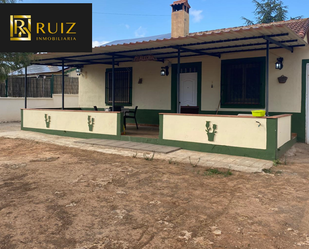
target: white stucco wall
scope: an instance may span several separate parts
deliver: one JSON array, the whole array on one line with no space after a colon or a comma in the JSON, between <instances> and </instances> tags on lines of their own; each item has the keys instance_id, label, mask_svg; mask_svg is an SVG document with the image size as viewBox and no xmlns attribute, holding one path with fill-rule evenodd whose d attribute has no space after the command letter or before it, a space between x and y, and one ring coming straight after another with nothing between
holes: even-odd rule
<instances>
[{"instance_id":1,"label":"white stucco wall","mask_svg":"<svg viewBox=\"0 0 309 249\"><path fill-rule=\"evenodd\" d=\"M266 149L267 130L265 118L252 118L232 117L201 115L186 115L182 114L178 115L167 115L163 115L163 139L199 143L247 148ZM206 121L210 121L210 127L212 128L215 123L217 126L217 133L215 134L215 138L213 142L208 141L208 137L205 130ZM260 126L256 121L260 122Z\"/></svg>"},{"instance_id":2,"label":"white stucco wall","mask_svg":"<svg viewBox=\"0 0 309 249\"><path fill-rule=\"evenodd\" d=\"M30 109L23 111L23 127L27 128L40 129L46 129L62 131L78 132L85 133L91 133L109 135L117 135L117 113L113 112L103 112L75 111L49 110L51 109L41 110ZM88 121L88 116L90 116L91 121L94 120L93 130L91 131L89 130ZM45 116L46 114L50 119L50 123L48 128L46 127Z\"/></svg>"},{"instance_id":3,"label":"white stucco wall","mask_svg":"<svg viewBox=\"0 0 309 249\"><path fill-rule=\"evenodd\" d=\"M269 112L282 112L301 113L301 67L302 59L309 59L309 51L308 47L295 48L293 53L283 49L270 50L270 54L269 103ZM170 63L174 64L178 61L175 59L169 59L163 64L159 62L141 62L121 63L119 67L133 67L132 100L132 106L138 105L140 109L147 109L170 110L171 106L171 66L169 77L164 77L160 76L161 67ZM266 51L259 51L257 52L250 52L223 54L221 59L214 57L206 56L186 57L181 59L181 63L196 62L202 62L202 82L201 111L216 111L220 98L221 72L221 60L257 57L266 57ZM105 74L106 68L111 66L97 65L90 65L83 68L83 76L80 77L80 97L79 101L81 107L92 107L96 105L101 108L105 107ZM278 57L284 57L284 66L282 70L276 70L274 66ZM277 78L284 74L288 79L285 84L279 84ZM220 108L220 111L248 111L248 109L242 109ZM139 78L143 78L143 84L138 84Z\"/></svg>"},{"instance_id":4,"label":"white stucco wall","mask_svg":"<svg viewBox=\"0 0 309 249\"><path fill-rule=\"evenodd\" d=\"M279 148L287 142L291 140L291 116L287 116L287 117L278 118L277 125L277 148Z\"/></svg>"},{"instance_id":5,"label":"white stucco wall","mask_svg":"<svg viewBox=\"0 0 309 249\"><path fill-rule=\"evenodd\" d=\"M167 110L171 109L171 103L170 99L171 95L171 75L163 77L159 75L163 64L159 62L136 62L132 63L122 63L118 68L129 67L133 67L132 76L132 107L138 106L141 109L148 109ZM79 102L81 107L86 107L91 108L94 106L101 108L105 108L105 75L106 69L111 67L104 65L91 65L83 67L83 75L80 76L80 86L79 90L80 95ZM139 78L142 78L142 84L138 84Z\"/></svg>"},{"instance_id":6,"label":"white stucco wall","mask_svg":"<svg viewBox=\"0 0 309 249\"><path fill-rule=\"evenodd\" d=\"M24 98L14 98L9 97L5 98L0 98L0 122L19 121L21 120L21 115L20 111L25 105ZM27 108L60 108L62 105L62 94L54 94L52 98L27 98ZM65 108L72 107L79 107L78 100L78 95L65 95Z\"/></svg>"}]
</instances>

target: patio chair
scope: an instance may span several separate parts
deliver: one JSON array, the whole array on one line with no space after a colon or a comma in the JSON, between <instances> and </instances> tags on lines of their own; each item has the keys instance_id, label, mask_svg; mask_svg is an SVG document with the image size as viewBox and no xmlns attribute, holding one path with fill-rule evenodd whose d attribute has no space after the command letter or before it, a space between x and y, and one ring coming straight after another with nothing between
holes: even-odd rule
<instances>
[{"instance_id":1,"label":"patio chair","mask_svg":"<svg viewBox=\"0 0 309 249\"><path fill-rule=\"evenodd\" d=\"M134 119L136 124L136 128L138 129L138 123L137 125L136 115L138 106L136 106L134 111L126 111L124 114L124 125L126 129L126 119Z\"/></svg>"}]
</instances>

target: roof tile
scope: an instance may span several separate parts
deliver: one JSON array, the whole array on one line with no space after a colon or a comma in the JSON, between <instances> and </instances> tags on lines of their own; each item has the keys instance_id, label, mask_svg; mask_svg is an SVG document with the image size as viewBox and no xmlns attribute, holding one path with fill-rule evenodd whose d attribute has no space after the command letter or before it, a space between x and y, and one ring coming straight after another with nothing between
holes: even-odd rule
<instances>
[{"instance_id":1,"label":"roof tile","mask_svg":"<svg viewBox=\"0 0 309 249\"><path fill-rule=\"evenodd\" d=\"M306 19L301 19L285 21L276 22L259 24L244 26L235 27L219 29L206 31L191 33L188 35L192 36L197 35L201 35L215 33L227 32L241 30L254 28L267 27L285 25L291 29L299 36L303 39L309 30L309 18L304 18Z\"/></svg>"}]
</instances>

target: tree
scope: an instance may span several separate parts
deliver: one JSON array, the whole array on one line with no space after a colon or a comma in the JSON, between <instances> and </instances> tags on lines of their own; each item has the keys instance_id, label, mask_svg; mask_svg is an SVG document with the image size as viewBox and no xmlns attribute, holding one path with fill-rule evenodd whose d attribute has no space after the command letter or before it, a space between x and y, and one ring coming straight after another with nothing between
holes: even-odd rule
<instances>
[{"instance_id":1,"label":"tree","mask_svg":"<svg viewBox=\"0 0 309 249\"><path fill-rule=\"evenodd\" d=\"M260 2L256 0L253 0L254 5L255 4L256 8L254 12L256 19L256 23L260 24L263 23L268 23L282 21L286 20L288 11L287 10L287 6L285 6L281 0L261 0ZM242 17L243 21L244 19L247 25L251 25L255 24L254 22L244 17ZM299 20L299 17L295 18Z\"/></svg>"},{"instance_id":2,"label":"tree","mask_svg":"<svg viewBox=\"0 0 309 249\"><path fill-rule=\"evenodd\" d=\"M13 71L17 70L26 66L30 64L31 59L30 54L31 56L31 53L11 52L0 52L0 81L6 79L8 74ZM15 3L18 1L14 0L0 0L0 4L5 3Z\"/></svg>"}]
</instances>

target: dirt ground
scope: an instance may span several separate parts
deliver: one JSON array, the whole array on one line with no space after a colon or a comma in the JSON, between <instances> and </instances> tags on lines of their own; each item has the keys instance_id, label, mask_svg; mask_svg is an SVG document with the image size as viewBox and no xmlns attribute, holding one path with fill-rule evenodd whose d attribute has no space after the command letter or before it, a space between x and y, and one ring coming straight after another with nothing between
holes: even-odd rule
<instances>
[{"instance_id":1,"label":"dirt ground","mask_svg":"<svg viewBox=\"0 0 309 249\"><path fill-rule=\"evenodd\" d=\"M202 167L155 160L149 160L124 157L41 143L28 140L0 138L0 249L43 249L47 248L68 249L135 248L241 248L276 249L309 248L309 145L298 144L294 152L283 163L273 167L270 172L253 174L235 172L223 175L216 171L206 171Z\"/></svg>"}]
</instances>

